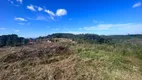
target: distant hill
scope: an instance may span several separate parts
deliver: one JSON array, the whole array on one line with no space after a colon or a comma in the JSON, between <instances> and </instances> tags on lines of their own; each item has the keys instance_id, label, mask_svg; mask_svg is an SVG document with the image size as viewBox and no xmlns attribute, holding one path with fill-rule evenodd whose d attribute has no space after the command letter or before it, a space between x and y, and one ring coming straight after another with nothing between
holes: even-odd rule
<instances>
[{"instance_id":1,"label":"distant hill","mask_svg":"<svg viewBox=\"0 0 142 80\"><path fill-rule=\"evenodd\" d=\"M128 42L126 41L130 42L130 40L133 41L140 42L141 44L142 36L141 34L129 35L113 35L107 36L103 35L91 34L79 34L63 33L56 33L54 34L53 34L41 37L36 38L32 39L34 38L29 38L29 39L22 37L17 36L19 35L14 34L8 35L4 35L0 36L0 47L9 46L18 46L25 45L29 43L30 43L44 39L51 40L54 38L65 38L70 39L79 43L93 43L104 44L102 43L110 44L124 42Z\"/></svg>"}]
</instances>

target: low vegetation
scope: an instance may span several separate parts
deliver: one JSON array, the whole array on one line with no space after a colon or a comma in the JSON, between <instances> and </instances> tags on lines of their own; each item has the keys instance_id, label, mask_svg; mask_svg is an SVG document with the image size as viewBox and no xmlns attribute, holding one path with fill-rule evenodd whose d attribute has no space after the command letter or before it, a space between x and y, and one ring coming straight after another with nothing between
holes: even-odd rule
<instances>
[{"instance_id":1,"label":"low vegetation","mask_svg":"<svg viewBox=\"0 0 142 80\"><path fill-rule=\"evenodd\" d=\"M34 44L29 44L21 46L6 47L0 48L0 80L141 80L142 78L142 43L141 45L142 40L141 37L126 35L131 37L128 38L115 39L118 37L110 36L102 36L94 37L97 35L93 35L94 38L90 37L81 37L81 38L77 35L70 37L72 34L69 36L61 34L57 36L54 33L54 37L50 35L45 37L38 37L40 38L30 40ZM85 36L87 35L83 35L81 36Z\"/></svg>"}]
</instances>

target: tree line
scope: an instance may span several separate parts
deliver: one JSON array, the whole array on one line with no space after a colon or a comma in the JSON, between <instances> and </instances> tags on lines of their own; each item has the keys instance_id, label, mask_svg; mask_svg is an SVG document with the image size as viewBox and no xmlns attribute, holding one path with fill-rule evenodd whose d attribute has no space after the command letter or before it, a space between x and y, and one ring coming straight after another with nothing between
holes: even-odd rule
<instances>
[{"instance_id":1,"label":"tree line","mask_svg":"<svg viewBox=\"0 0 142 80\"><path fill-rule=\"evenodd\" d=\"M95 34L79 34L63 33L56 33L54 34L53 34L41 37L35 38L29 38L29 39L22 37L17 36L19 35L14 34L8 35L4 35L0 36L0 47L9 46L20 46L28 44L30 41L33 42L35 42L39 40L46 39L50 40L54 38L63 38L72 39L72 40L77 42L80 43L97 43L101 44L105 43L110 44L118 42L122 39L125 40L133 38L141 38L142 40L142 35L137 34L135 35L118 35L104 36L100 35L102 36Z\"/></svg>"},{"instance_id":2,"label":"tree line","mask_svg":"<svg viewBox=\"0 0 142 80\"><path fill-rule=\"evenodd\" d=\"M14 34L10 34L12 35L4 35L0 36L0 47L9 46L19 46L24 45L28 43L28 39L26 39L23 37L18 37L18 35Z\"/></svg>"},{"instance_id":3,"label":"tree line","mask_svg":"<svg viewBox=\"0 0 142 80\"><path fill-rule=\"evenodd\" d=\"M109 38L105 36L100 36L96 34L77 34L63 33L57 33L50 35L46 36L46 38L50 38L48 39L55 38L66 38L71 39L78 42L79 43L85 43L83 42L92 43L101 43L99 44L106 43L111 43L111 38ZM44 38L45 38L45 37L41 37Z\"/></svg>"}]
</instances>

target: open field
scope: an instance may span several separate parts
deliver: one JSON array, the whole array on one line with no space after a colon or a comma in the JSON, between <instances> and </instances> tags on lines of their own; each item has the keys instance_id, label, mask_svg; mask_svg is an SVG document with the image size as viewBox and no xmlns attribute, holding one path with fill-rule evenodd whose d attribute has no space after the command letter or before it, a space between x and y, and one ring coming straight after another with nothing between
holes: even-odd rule
<instances>
[{"instance_id":1,"label":"open field","mask_svg":"<svg viewBox=\"0 0 142 80\"><path fill-rule=\"evenodd\" d=\"M141 80L142 78L142 45L138 44L121 43L115 44L96 44L84 43L66 42L60 41L56 42L52 42L50 43L45 41L43 42L31 45L27 45L19 47L8 47L0 48L0 80Z\"/></svg>"}]
</instances>

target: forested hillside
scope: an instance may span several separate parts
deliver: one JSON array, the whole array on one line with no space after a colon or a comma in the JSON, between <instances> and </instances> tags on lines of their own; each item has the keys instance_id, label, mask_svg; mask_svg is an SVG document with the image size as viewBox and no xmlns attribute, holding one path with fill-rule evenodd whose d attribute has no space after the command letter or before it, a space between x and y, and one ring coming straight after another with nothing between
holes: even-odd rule
<instances>
[{"instance_id":1,"label":"forested hillside","mask_svg":"<svg viewBox=\"0 0 142 80\"><path fill-rule=\"evenodd\" d=\"M9 46L19 46L24 45L28 43L28 39L22 38L24 37L19 37L15 34L10 34L12 35L4 35L0 36L0 47Z\"/></svg>"}]
</instances>

